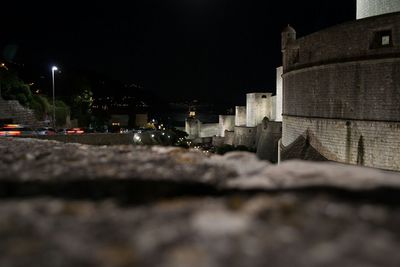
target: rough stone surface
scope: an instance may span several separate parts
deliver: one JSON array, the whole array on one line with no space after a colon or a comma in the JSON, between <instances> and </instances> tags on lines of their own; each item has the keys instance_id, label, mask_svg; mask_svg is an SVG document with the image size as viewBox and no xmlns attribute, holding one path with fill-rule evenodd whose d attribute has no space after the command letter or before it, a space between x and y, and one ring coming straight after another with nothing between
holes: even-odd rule
<instances>
[{"instance_id":1,"label":"rough stone surface","mask_svg":"<svg viewBox=\"0 0 400 267\"><path fill-rule=\"evenodd\" d=\"M16 100L4 100L0 95L0 119L5 120L9 120L13 123L26 124L26 125L35 126L42 126L43 123L38 122L35 116L34 111L24 107Z\"/></svg>"},{"instance_id":2,"label":"rough stone surface","mask_svg":"<svg viewBox=\"0 0 400 267\"><path fill-rule=\"evenodd\" d=\"M360 19L368 17L380 15L388 13L399 12L400 10L400 2L397 0L357 0L357 19Z\"/></svg>"},{"instance_id":3,"label":"rough stone surface","mask_svg":"<svg viewBox=\"0 0 400 267\"><path fill-rule=\"evenodd\" d=\"M245 126L246 124L246 106L236 106L235 109L235 126Z\"/></svg>"},{"instance_id":4,"label":"rough stone surface","mask_svg":"<svg viewBox=\"0 0 400 267\"><path fill-rule=\"evenodd\" d=\"M275 113L273 102L275 98L270 93L248 93L246 96L246 127L255 127L261 123L265 116L271 120L275 120L274 112Z\"/></svg>"},{"instance_id":5,"label":"rough stone surface","mask_svg":"<svg viewBox=\"0 0 400 267\"><path fill-rule=\"evenodd\" d=\"M283 86L284 90L283 109L283 134L282 143L286 148L301 135L309 140L312 146L322 155L329 160L372 167L400 171L399 159L400 145L398 136L400 127L399 119L400 83L400 13L392 13L342 24L297 39L293 34L290 40L283 38ZM373 7L375 2L381 7L393 4L399 5L399 1L364 1L366 7Z\"/></svg>"},{"instance_id":6,"label":"rough stone surface","mask_svg":"<svg viewBox=\"0 0 400 267\"><path fill-rule=\"evenodd\" d=\"M400 256L397 252L400 245L400 190L400 174L378 170L330 163L317 163L289 161L277 166L258 160L254 154L236 152L221 156L211 156L200 152L164 147L151 148L128 146L99 147L30 139L0 138L0 266L16 267L119 266L211 267L230 266L304 266L345 267L400 266Z\"/></svg>"}]
</instances>

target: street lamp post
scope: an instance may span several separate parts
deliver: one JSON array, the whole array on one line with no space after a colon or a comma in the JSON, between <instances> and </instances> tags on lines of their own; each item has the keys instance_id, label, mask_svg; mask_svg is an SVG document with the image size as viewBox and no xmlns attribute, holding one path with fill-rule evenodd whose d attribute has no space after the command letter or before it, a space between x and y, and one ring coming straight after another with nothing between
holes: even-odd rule
<instances>
[{"instance_id":1,"label":"street lamp post","mask_svg":"<svg viewBox=\"0 0 400 267\"><path fill-rule=\"evenodd\" d=\"M52 69L52 84L53 100L52 98L53 106L53 126L54 130L56 128L56 124L55 109L55 71L56 71L59 69L55 66L53 66Z\"/></svg>"}]
</instances>

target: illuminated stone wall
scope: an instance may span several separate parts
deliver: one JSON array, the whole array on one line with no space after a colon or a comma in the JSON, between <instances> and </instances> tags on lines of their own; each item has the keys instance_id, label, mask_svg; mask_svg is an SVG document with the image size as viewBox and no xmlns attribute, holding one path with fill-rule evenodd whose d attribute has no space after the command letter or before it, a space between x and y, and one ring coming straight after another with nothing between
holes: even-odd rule
<instances>
[{"instance_id":1,"label":"illuminated stone wall","mask_svg":"<svg viewBox=\"0 0 400 267\"><path fill-rule=\"evenodd\" d=\"M400 170L400 37L400 12L346 23L294 40L284 49L283 84L283 146L288 147L301 136L308 137L312 146L323 156L330 160L347 163L394 170ZM382 36L390 36L390 42L385 45L382 42Z\"/></svg>"},{"instance_id":2,"label":"illuminated stone wall","mask_svg":"<svg viewBox=\"0 0 400 267\"><path fill-rule=\"evenodd\" d=\"M400 10L400 1L398 0L357 0L357 19L360 19L384 14L388 13L399 12Z\"/></svg>"},{"instance_id":3,"label":"illuminated stone wall","mask_svg":"<svg viewBox=\"0 0 400 267\"><path fill-rule=\"evenodd\" d=\"M254 127L261 123L264 117L268 117L271 121L273 118L273 102L272 98L271 93L247 93L247 98L246 127Z\"/></svg>"},{"instance_id":4,"label":"illuminated stone wall","mask_svg":"<svg viewBox=\"0 0 400 267\"><path fill-rule=\"evenodd\" d=\"M203 138L208 137L219 136L220 132L220 124L218 123L209 123L207 124L201 124L200 127L200 135L199 137Z\"/></svg>"},{"instance_id":5,"label":"illuminated stone wall","mask_svg":"<svg viewBox=\"0 0 400 267\"><path fill-rule=\"evenodd\" d=\"M235 126L245 126L246 124L246 106L236 106L235 109Z\"/></svg>"},{"instance_id":6,"label":"illuminated stone wall","mask_svg":"<svg viewBox=\"0 0 400 267\"><path fill-rule=\"evenodd\" d=\"M201 127L201 123L198 119L194 118L187 118L185 122L185 131L188 135L188 138L191 139L195 139L199 137L200 135Z\"/></svg>"},{"instance_id":7,"label":"illuminated stone wall","mask_svg":"<svg viewBox=\"0 0 400 267\"><path fill-rule=\"evenodd\" d=\"M233 131L235 126L235 116L233 115L220 115L219 118L219 136L224 137L225 135L225 131Z\"/></svg>"},{"instance_id":8,"label":"illuminated stone wall","mask_svg":"<svg viewBox=\"0 0 400 267\"><path fill-rule=\"evenodd\" d=\"M276 71L276 110L275 121L281 122L282 120L282 110L283 92L282 90L283 86L283 82L282 77L283 71L283 67L278 67Z\"/></svg>"},{"instance_id":9,"label":"illuminated stone wall","mask_svg":"<svg viewBox=\"0 0 400 267\"><path fill-rule=\"evenodd\" d=\"M327 159L340 162L352 164L358 164L371 167L400 171L400 122L361 121L353 120L327 119L304 117L289 117L285 116L283 123L283 135L282 142L283 146L288 146L300 136L308 137L312 146Z\"/></svg>"}]
</instances>

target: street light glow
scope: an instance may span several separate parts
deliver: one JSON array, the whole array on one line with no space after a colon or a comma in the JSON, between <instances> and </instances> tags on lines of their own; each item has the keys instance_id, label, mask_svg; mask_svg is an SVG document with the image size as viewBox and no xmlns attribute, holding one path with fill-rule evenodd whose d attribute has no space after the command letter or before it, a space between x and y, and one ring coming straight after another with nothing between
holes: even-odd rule
<instances>
[{"instance_id":1,"label":"street light glow","mask_svg":"<svg viewBox=\"0 0 400 267\"><path fill-rule=\"evenodd\" d=\"M54 130L56 126L56 122L55 107L55 76L54 78L55 74L55 70L56 71L59 69L55 66L53 66L52 69L52 85L53 97L52 101L53 107L53 126Z\"/></svg>"}]
</instances>

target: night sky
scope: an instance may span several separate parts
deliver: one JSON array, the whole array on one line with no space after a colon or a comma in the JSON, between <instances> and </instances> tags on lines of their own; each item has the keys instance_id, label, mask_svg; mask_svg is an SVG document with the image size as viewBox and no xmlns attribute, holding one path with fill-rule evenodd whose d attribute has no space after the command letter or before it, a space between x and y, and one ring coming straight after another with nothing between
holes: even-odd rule
<instances>
[{"instance_id":1,"label":"night sky","mask_svg":"<svg viewBox=\"0 0 400 267\"><path fill-rule=\"evenodd\" d=\"M199 99L205 101L228 101L234 104L245 104L245 93L253 91L275 91L275 68L281 64L280 39L280 32L289 22L297 31L299 37L339 23L355 19L355 0L319 0L297 1L239 0L178 0L72 1L3 1L1 9L0 46L3 52L3 56L17 62L32 65L43 71L50 71L51 64L56 64L63 69L83 69L105 74L121 82L138 84L167 100L178 100Z\"/></svg>"}]
</instances>

